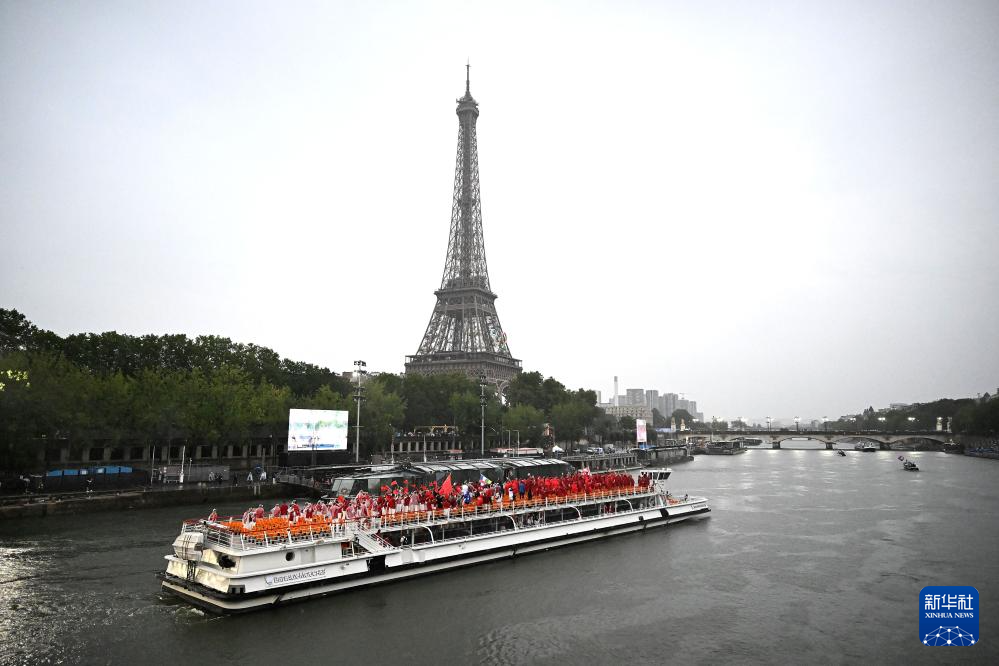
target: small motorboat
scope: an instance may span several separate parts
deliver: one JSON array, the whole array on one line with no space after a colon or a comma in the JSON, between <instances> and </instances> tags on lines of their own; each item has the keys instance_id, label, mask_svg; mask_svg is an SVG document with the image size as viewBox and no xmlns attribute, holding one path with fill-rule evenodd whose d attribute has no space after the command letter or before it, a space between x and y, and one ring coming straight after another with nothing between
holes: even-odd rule
<instances>
[{"instance_id":1,"label":"small motorboat","mask_svg":"<svg viewBox=\"0 0 999 666\"><path fill-rule=\"evenodd\" d=\"M846 457L846 452L841 449L838 449L836 453L840 456Z\"/></svg>"},{"instance_id":2,"label":"small motorboat","mask_svg":"<svg viewBox=\"0 0 999 666\"><path fill-rule=\"evenodd\" d=\"M918 466L913 462L908 460L903 462L903 470L908 471L919 471Z\"/></svg>"}]
</instances>

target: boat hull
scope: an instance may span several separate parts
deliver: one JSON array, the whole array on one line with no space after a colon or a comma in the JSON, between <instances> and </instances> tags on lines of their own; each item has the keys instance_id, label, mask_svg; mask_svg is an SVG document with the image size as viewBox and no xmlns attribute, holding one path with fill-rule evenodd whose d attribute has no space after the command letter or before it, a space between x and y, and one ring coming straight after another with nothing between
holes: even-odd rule
<instances>
[{"instance_id":1,"label":"boat hull","mask_svg":"<svg viewBox=\"0 0 999 666\"><path fill-rule=\"evenodd\" d=\"M383 554L376 553L351 561L365 563L365 569L342 575L250 594L232 594L219 592L204 585L167 572L159 575L164 591L212 613L227 614L246 612L334 594L362 587L383 584L538 552L613 536L655 528L707 515L710 511L705 502L694 502L685 505L646 509L573 522L519 529L453 542L392 549ZM334 569L341 565L333 563L322 567Z\"/></svg>"}]
</instances>

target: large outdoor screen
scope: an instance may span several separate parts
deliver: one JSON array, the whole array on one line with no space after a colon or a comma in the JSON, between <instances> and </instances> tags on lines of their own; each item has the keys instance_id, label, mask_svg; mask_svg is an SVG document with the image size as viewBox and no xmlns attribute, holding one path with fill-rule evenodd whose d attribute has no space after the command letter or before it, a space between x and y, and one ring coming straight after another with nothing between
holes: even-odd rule
<instances>
[{"instance_id":1,"label":"large outdoor screen","mask_svg":"<svg viewBox=\"0 0 999 666\"><path fill-rule=\"evenodd\" d=\"M347 446L348 426L348 411L291 409L289 417L288 451L313 451L346 450Z\"/></svg>"}]
</instances>

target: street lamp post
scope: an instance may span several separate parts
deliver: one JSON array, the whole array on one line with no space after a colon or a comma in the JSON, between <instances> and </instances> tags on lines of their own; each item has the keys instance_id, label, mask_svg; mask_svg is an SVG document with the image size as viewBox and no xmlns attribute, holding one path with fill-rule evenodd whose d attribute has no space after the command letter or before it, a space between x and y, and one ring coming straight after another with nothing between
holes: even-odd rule
<instances>
[{"instance_id":1,"label":"street lamp post","mask_svg":"<svg viewBox=\"0 0 999 666\"><path fill-rule=\"evenodd\" d=\"M886 428L885 424L886 420L886 417L882 416L877 418L881 425L881 429L883 432Z\"/></svg>"},{"instance_id":2,"label":"street lamp post","mask_svg":"<svg viewBox=\"0 0 999 666\"><path fill-rule=\"evenodd\" d=\"M828 418L824 416L822 418L823 425L823 429L826 433L828 431L828 427L827 426L828 422Z\"/></svg>"},{"instance_id":3,"label":"street lamp post","mask_svg":"<svg viewBox=\"0 0 999 666\"><path fill-rule=\"evenodd\" d=\"M796 428L796 432L800 432L800 418L796 415L793 420L794 420Z\"/></svg>"},{"instance_id":4,"label":"street lamp post","mask_svg":"<svg viewBox=\"0 0 999 666\"><path fill-rule=\"evenodd\" d=\"M485 375L479 375L480 397L481 423L481 440L480 444L481 452L480 451L481 458L485 459L484 448L485 434L484 415L484 411L486 403L486 397L484 392L486 385L486 379Z\"/></svg>"},{"instance_id":5,"label":"street lamp post","mask_svg":"<svg viewBox=\"0 0 999 666\"><path fill-rule=\"evenodd\" d=\"M916 421L916 417L912 416L907 417L910 432L913 428L914 422Z\"/></svg>"},{"instance_id":6,"label":"street lamp post","mask_svg":"<svg viewBox=\"0 0 999 666\"><path fill-rule=\"evenodd\" d=\"M359 453L360 423L360 412L361 404L364 399L363 394L364 389L361 385L361 379L362 375L367 374L365 369L366 363L362 360L358 360L354 362L356 370L357 384L355 395L355 399L357 406L355 446L355 463L359 463Z\"/></svg>"},{"instance_id":7,"label":"street lamp post","mask_svg":"<svg viewBox=\"0 0 999 666\"><path fill-rule=\"evenodd\" d=\"M771 426L772 420L770 416L765 416L766 420L768 433L772 432L771 431Z\"/></svg>"}]
</instances>

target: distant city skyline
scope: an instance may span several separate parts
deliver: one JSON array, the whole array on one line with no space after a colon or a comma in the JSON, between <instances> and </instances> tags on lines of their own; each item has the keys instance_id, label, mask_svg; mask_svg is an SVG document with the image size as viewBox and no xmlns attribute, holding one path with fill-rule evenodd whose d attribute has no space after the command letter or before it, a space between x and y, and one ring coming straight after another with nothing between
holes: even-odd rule
<instances>
[{"instance_id":1,"label":"distant city skyline","mask_svg":"<svg viewBox=\"0 0 999 666\"><path fill-rule=\"evenodd\" d=\"M61 335L84 332L215 334L268 347L286 357L342 371L361 358L373 369L401 373L405 357L416 353L442 277L454 187L455 99L463 93L467 61L481 113L476 126L481 173L482 228L504 332L524 369L556 378L568 387L602 390L615 373L629 386L696 395L706 415L839 416L874 406L976 396L999 384L999 275L994 268L999 242L999 39L999 2L911 3L881 1L836 3L638 2L461 4L400 2L387 4L222 2L216 3L33 3L0 3L0 246L0 304Z\"/></svg>"}]
</instances>

